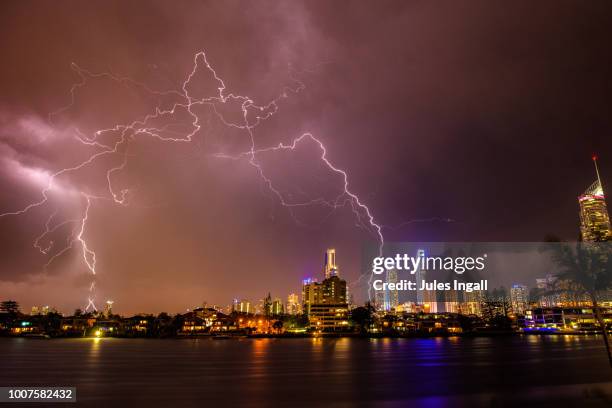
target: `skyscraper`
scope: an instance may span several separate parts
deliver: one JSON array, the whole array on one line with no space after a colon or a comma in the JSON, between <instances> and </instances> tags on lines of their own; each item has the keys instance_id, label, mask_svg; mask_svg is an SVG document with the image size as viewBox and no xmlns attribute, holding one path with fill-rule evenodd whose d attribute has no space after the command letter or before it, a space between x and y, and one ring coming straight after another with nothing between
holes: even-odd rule
<instances>
[{"instance_id":1,"label":"skyscraper","mask_svg":"<svg viewBox=\"0 0 612 408\"><path fill-rule=\"evenodd\" d=\"M417 305L421 306L424 311L428 313L436 313L440 312L437 298L439 293L434 289L429 289L421 290L422 283L426 281L427 271L423 267L421 262L421 266L418 267L415 272ZM421 258L425 257L425 249L417 249L417 257Z\"/></svg>"},{"instance_id":2,"label":"skyscraper","mask_svg":"<svg viewBox=\"0 0 612 408\"><path fill-rule=\"evenodd\" d=\"M379 290L374 290L374 301L375 307L377 311L385 311L385 296L386 292L383 288Z\"/></svg>"},{"instance_id":3,"label":"skyscraper","mask_svg":"<svg viewBox=\"0 0 612 408\"><path fill-rule=\"evenodd\" d=\"M612 232L603 189L597 165L597 157L593 155L593 160L595 167L597 178L592 184L578 199L580 207L580 225L581 239L588 242L599 241L607 241L612 239Z\"/></svg>"},{"instance_id":4,"label":"skyscraper","mask_svg":"<svg viewBox=\"0 0 612 408\"><path fill-rule=\"evenodd\" d=\"M510 294L512 309L515 314L524 314L528 306L528 301L529 295L527 286L519 284L513 284L510 290Z\"/></svg>"},{"instance_id":5,"label":"skyscraper","mask_svg":"<svg viewBox=\"0 0 612 408\"><path fill-rule=\"evenodd\" d=\"M463 292L463 301L460 305L460 312L465 315L471 315L482 316L482 312L481 307L484 300L483 291L474 291L472 292Z\"/></svg>"},{"instance_id":6,"label":"skyscraper","mask_svg":"<svg viewBox=\"0 0 612 408\"><path fill-rule=\"evenodd\" d=\"M249 314L253 312L251 303L247 300L242 299L240 303L240 312Z\"/></svg>"},{"instance_id":7,"label":"skyscraper","mask_svg":"<svg viewBox=\"0 0 612 408\"><path fill-rule=\"evenodd\" d=\"M424 291L420 290L422 283L425 279L426 271L421 268L423 267L418 267L415 272L416 288L417 288L416 293L416 303L419 305L423 305L424 301ZM417 251L417 257L424 257L425 252L422 248Z\"/></svg>"},{"instance_id":8,"label":"skyscraper","mask_svg":"<svg viewBox=\"0 0 612 408\"><path fill-rule=\"evenodd\" d=\"M384 289L374 290L374 299L375 307L377 311L383 311L387 312L397 307L399 303L399 298L397 290L389 290L388 285ZM387 270L385 275L385 279L386 283L397 283L398 277L397 272L394 268L393 270Z\"/></svg>"},{"instance_id":9,"label":"skyscraper","mask_svg":"<svg viewBox=\"0 0 612 408\"><path fill-rule=\"evenodd\" d=\"M276 298L272 301L271 308L271 315L274 316L278 316L283 314L284 313L284 309L282 301L280 298Z\"/></svg>"},{"instance_id":10,"label":"skyscraper","mask_svg":"<svg viewBox=\"0 0 612 408\"><path fill-rule=\"evenodd\" d=\"M288 296L287 302L286 313L290 315L296 315L301 313L298 295L293 293Z\"/></svg>"},{"instance_id":11,"label":"skyscraper","mask_svg":"<svg viewBox=\"0 0 612 408\"><path fill-rule=\"evenodd\" d=\"M303 280L302 291L302 297L303 313L310 315L311 306L320 302L321 285L315 279L309 278Z\"/></svg>"},{"instance_id":12,"label":"skyscraper","mask_svg":"<svg viewBox=\"0 0 612 408\"><path fill-rule=\"evenodd\" d=\"M325 278L321 283L308 279L303 281L303 288L302 292L303 306L304 313L308 315L311 327L324 331L330 330L345 329L348 325L347 285L346 281L339 278L334 249L328 249L326 252L324 270Z\"/></svg>"},{"instance_id":13,"label":"skyscraper","mask_svg":"<svg viewBox=\"0 0 612 408\"><path fill-rule=\"evenodd\" d=\"M107 318L111 316L112 314L112 307L114 302L111 300L107 300L106 303L104 311L104 314Z\"/></svg>"},{"instance_id":14,"label":"skyscraper","mask_svg":"<svg viewBox=\"0 0 612 408\"><path fill-rule=\"evenodd\" d=\"M399 304L399 297L398 290L396 289L391 290L387 287L385 299L385 310L392 310L396 309ZM398 275L397 270L393 269L387 271L387 283L392 283L397 284L398 280Z\"/></svg>"},{"instance_id":15,"label":"skyscraper","mask_svg":"<svg viewBox=\"0 0 612 408\"><path fill-rule=\"evenodd\" d=\"M331 248L327 250L325 255L324 272L325 279L338 275L338 269L336 263L336 254L335 249Z\"/></svg>"},{"instance_id":16,"label":"skyscraper","mask_svg":"<svg viewBox=\"0 0 612 408\"><path fill-rule=\"evenodd\" d=\"M438 313L440 312L437 298L438 294L435 289L430 289L428 290L424 290L423 297L423 308L425 312L432 313Z\"/></svg>"}]
</instances>

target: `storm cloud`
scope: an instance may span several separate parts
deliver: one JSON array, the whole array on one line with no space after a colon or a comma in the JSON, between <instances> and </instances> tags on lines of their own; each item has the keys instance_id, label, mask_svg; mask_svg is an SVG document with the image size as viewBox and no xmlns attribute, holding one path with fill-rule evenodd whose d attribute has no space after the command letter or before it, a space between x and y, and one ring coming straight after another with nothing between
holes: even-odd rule
<instances>
[{"instance_id":1,"label":"storm cloud","mask_svg":"<svg viewBox=\"0 0 612 408\"><path fill-rule=\"evenodd\" d=\"M196 52L205 51L209 63L226 85L225 94L247 95L262 107L278 97L277 110L250 112L250 118L276 112L254 128L255 149L286 145L307 132L323 143L327 160L348 174L349 189L368 207L388 241L537 241L550 233L572 241L578 234L577 196L595 179L590 154L599 153L604 184L612 177L611 138L611 8L607 2L516 2L496 5L486 1L278 2L20 2L3 3L0 24L3 62L0 66L0 213L16 212L40 200L52 174L78 165L121 138L121 132L105 132L91 144L96 131L139 119L160 107L166 110L181 100L182 85L193 68ZM23 214L0 217L0 298L15 298L25 306L48 303L68 312L85 304L91 279L78 237L86 204L83 193L94 196L82 237L96 254L96 300L113 299L118 313L180 311L204 302L226 306L234 298L260 299L269 292L283 298L299 290L302 277L321 277L324 249L336 247L341 276L355 283L362 272L362 247L377 240L362 211L344 197L336 210L327 205L343 193L344 178L320 160L324 151L313 139L304 138L295 149L261 153L256 160L287 204L315 200L313 205L287 208L248 159L252 141L248 132L225 124L220 118L238 122L242 114L239 103L194 106L199 128L189 142L172 142L136 133L113 154L104 155L81 168L56 177L46 203ZM184 108L156 122L166 138L181 138L191 131L193 116ZM199 70L188 92L197 97L213 96L220 84L208 70ZM118 205L109 191L108 169L121 168L111 174L114 198L125 198L125 205ZM357 302L363 300L363 285L353 287ZM52 230L38 241L48 225Z\"/></svg>"}]
</instances>

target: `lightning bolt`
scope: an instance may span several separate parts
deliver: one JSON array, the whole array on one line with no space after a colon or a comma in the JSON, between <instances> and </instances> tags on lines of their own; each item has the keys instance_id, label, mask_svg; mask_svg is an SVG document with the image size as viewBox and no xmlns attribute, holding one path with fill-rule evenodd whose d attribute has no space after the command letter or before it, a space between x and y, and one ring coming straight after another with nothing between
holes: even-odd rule
<instances>
[{"instance_id":1,"label":"lightning bolt","mask_svg":"<svg viewBox=\"0 0 612 408\"><path fill-rule=\"evenodd\" d=\"M49 120L73 107L76 103L76 94L92 79L108 79L128 88L137 88L156 98L158 102L151 112L128 123L119 123L110 127L99 129L88 136L75 127L75 138L77 142L96 150L91 156L76 164L53 173L40 193L41 198L17 210L0 214L0 218L23 215L34 209L51 203L50 193L56 189L62 176L82 170L103 158L123 156L123 161L106 169L107 190L103 196L96 196L80 190L78 196L84 204L80 217L56 222L58 211L54 210L45 223L44 230L34 241L34 247L49 258L45 268L75 247L79 247L83 266L92 278L85 310L97 311L95 303L95 282L97 262L96 254L86 239L87 224L90 219L90 211L94 200L109 200L118 205L127 206L130 189L116 189L113 185L113 176L128 167L129 144L139 137L153 138L165 143L190 143L201 128L200 118L193 108L199 106L208 106L223 125L246 132L250 146L249 150L233 156L217 153L214 157L239 160L244 158L255 170L265 186L291 214L295 218L293 208L317 205L328 207L331 211L348 206L352 210L358 225L369 233L378 243L378 253L382 254L384 243L383 226L377 223L370 209L350 187L349 176L346 171L333 164L322 141L310 133L305 133L295 138L291 143L262 148L256 148L255 128L278 112L280 101L302 91L306 85L294 75L304 73L290 69L290 76L293 86L284 86L278 96L263 105L257 105L250 97L226 92L226 84L210 64L204 51L194 54L192 68L178 90L156 91L137 81L108 72L97 73L86 70L73 63L70 68L81 78L69 89L70 100L68 104L49 115ZM295 150L307 143L312 143L319 149L321 162L333 173L341 177L342 187L335 199L330 200L320 197L299 201L290 200L265 172L258 158L261 154L279 151ZM217 85L217 94L210 96L197 97L191 89L192 82L201 69L207 71ZM163 119L172 119L179 112L185 112L190 118L186 125L187 131L170 131L171 125L179 122L159 127L153 122ZM217 107L230 104L239 104L241 121L228 120ZM40 242L67 225L73 226L61 248L51 237L45 246ZM163 110L161 100L169 97L177 99L169 107ZM101 140L106 134L119 136L112 144Z\"/></svg>"},{"instance_id":2,"label":"lightning bolt","mask_svg":"<svg viewBox=\"0 0 612 408\"><path fill-rule=\"evenodd\" d=\"M382 252L384 242L384 238L382 232L382 226L377 224L368 206L363 203L356 194L349 189L349 180L347 172L335 166L327 157L327 151L324 144L318 139L310 133L304 133L293 140L291 144L286 144L280 143L275 146L259 149L257 149L253 146L251 150L240 154L236 156L231 156L220 154L215 155L216 157L236 159L241 156L247 156L251 165L255 168L260 176L271 192L275 194L282 205L289 208L296 207L301 207L319 204L326 206L334 210L345 206L349 204L360 226L371 233L379 243L379 251ZM332 172L341 176L343 180L343 188L341 193L333 200L329 201L321 197L299 202L290 201L284 197L283 193L274 186L273 182L265 173L261 165L257 162L256 157L262 153L286 150L294 151L301 145L309 141L313 143L320 149L321 153L319 158Z\"/></svg>"}]
</instances>

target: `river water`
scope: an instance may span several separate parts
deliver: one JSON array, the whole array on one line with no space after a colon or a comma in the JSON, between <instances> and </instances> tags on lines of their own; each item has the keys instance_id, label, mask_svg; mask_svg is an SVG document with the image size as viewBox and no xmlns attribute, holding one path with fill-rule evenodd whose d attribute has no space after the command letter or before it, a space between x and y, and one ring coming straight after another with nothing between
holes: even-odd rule
<instances>
[{"instance_id":1,"label":"river water","mask_svg":"<svg viewBox=\"0 0 612 408\"><path fill-rule=\"evenodd\" d=\"M608 365L601 336L515 336L492 338L363 339L348 338L250 339L213 340L209 339L158 340L154 339L63 339L41 340L14 338L0 338L0 386L73 386L77 388L77 406L148 406L152 407L241 406L387 406L391 407L418 406L430 407L481 406L601 406L612 407L612 370Z\"/></svg>"}]
</instances>

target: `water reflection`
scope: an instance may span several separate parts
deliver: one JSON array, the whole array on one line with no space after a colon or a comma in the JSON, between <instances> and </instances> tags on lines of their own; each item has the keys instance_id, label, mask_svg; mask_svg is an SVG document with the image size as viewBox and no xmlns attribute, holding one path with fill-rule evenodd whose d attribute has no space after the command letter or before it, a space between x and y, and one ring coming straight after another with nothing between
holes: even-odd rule
<instances>
[{"instance_id":1,"label":"water reflection","mask_svg":"<svg viewBox=\"0 0 612 408\"><path fill-rule=\"evenodd\" d=\"M476 407L482 398L490 402L491 395L503 395L513 401L526 394L554 398L575 386L578 397L591 384L608 383L610 374L601 337L560 336L556 337L518 336L497 338L475 338L369 339L331 338L215 340L84 339L39 341L19 339L0 339L3 352L0 384L53 384L78 386L80 401L103 407L106 398L116 397L130 400L132 405L164 406L173 405L197 406L203 404L233 406L264 405L321 405L322 401L343 405L368 404L375 402L419 401L420 406L429 402L455 406L456 399L469 395L476 398Z\"/></svg>"}]
</instances>

